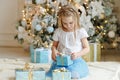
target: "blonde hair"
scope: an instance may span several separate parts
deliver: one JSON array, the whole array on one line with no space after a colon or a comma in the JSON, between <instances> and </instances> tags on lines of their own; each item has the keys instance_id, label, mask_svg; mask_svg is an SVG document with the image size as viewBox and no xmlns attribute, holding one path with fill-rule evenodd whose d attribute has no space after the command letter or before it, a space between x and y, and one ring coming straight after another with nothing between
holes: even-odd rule
<instances>
[{"instance_id":1,"label":"blonde hair","mask_svg":"<svg viewBox=\"0 0 120 80\"><path fill-rule=\"evenodd\" d=\"M76 27L80 28L79 17L80 17L77 10L73 7L71 6L73 5L65 5L63 6L62 6L60 10L58 12L58 27L62 27L62 17L68 17L73 16L71 17L75 18L76 21L75 26Z\"/></svg>"}]
</instances>

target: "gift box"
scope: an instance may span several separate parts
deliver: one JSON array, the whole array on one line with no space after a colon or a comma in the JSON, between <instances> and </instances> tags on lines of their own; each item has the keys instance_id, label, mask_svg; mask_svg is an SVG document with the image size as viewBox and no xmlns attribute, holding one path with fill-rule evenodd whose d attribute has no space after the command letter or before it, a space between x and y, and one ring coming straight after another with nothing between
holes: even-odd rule
<instances>
[{"instance_id":1,"label":"gift box","mask_svg":"<svg viewBox=\"0 0 120 80\"><path fill-rule=\"evenodd\" d=\"M59 55L56 57L57 65L62 66L68 66L72 64L73 64L73 60L72 62L71 57L70 55L64 55L66 54L62 55Z\"/></svg>"},{"instance_id":2,"label":"gift box","mask_svg":"<svg viewBox=\"0 0 120 80\"><path fill-rule=\"evenodd\" d=\"M34 54L34 48L31 44L30 47L30 54Z\"/></svg>"},{"instance_id":3,"label":"gift box","mask_svg":"<svg viewBox=\"0 0 120 80\"><path fill-rule=\"evenodd\" d=\"M57 69L53 70L52 75L52 80L71 80L71 72L70 72L64 68L60 68L62 69Z\"/></svg>"},{"instance_id":4,"label":"gift box","mask_svg":"<svg viewBox=\"0 0 120 80\"><path fill-rule=\"evenodd\" d=\"M37 48L33 50L35 51L33 52L32 50L31 53L32 51L31 56L31 62L36 63L50 63L51 61L51 54L50 49Z\"/></svg>"},{"instance_id":5,"label":"gift box","mask_svg":"<svg viewBox=\"0 0 120 80\"><path fill-rule=\"evenodd\" d=\"M37 69L33 69L27 68L29 69L17 69L15 70L16 80L46 80L45 73L45 72L43 68Z\"/></svg>"},{"instance_id":6,"label":"gift box","mask_svg":"<svg viewBox=\"0 0 120 80\"><path fill-rule=\"evenodd\" d=\"M100 61L101 59L101 44L99 43L90 43L90 52L83 56L83 58L86 60L84 61L90 62L94 62L92 61L96 62L94 61Z\"/></svg>"}]
</instances>

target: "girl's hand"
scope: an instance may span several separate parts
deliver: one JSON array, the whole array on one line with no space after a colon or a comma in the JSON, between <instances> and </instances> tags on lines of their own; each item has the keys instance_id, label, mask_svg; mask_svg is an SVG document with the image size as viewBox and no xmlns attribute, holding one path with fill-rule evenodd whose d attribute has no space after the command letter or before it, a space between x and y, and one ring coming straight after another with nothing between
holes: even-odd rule
<instances>
[{"instance_id":1,"label":"girl's hand","mask_svg":"<svg viewBox=\"0 0 120 80\"><path fill-rule=\"evenodd\" d=\"M55 53L52 53L52 58L55 62L56 60L56 56L61 54L56 50Z\"/></svg>"},{"instance_id":2,"label":"girl's hand","mask_svg":"<svg viewBox=\"0 0 120 80\"><path fill-rule=\"evenodd\" d=\"M52 54L52 60L56 61L56 55L54 54Z\"/></svg>"},{"instance_id":3,"label":"girl's hand","mask_svg":"<svg viewBox=\"0 0 120 80\"><path fill-rule=\"evenodd\" d=\"M56 55L57 53L57 55L61 55L61 53L57 51Z\"/></svg>"},{"instance_id":4,"label":"girl's hand","mask_svg":"<svg viewBox=\"0 0 120 80\"><path fill-rule=\"evenodd\" d=\"M78 54L76 53L72 53L71 56L72 61L73 60L78 58Z\"/></svg>"}]
</instances>

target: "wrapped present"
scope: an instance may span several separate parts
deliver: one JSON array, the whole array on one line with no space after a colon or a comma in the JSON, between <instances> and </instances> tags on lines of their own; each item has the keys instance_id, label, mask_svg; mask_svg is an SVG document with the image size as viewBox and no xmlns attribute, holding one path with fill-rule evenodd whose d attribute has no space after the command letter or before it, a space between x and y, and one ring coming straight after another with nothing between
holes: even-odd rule
<instances>
[{"instance_id":1,"label":"wrapped present","mask_svg":"<svg viewBox=\"0 0 120 80\"><path fill-rule=\"evenodd\" d=\"M36 63L50 63L51 61L51 50L49 49L40 48L36 48L35 50L34 48L34 53L32 50L31 53L32 51L31 56L31 62Z\"/></svg>"},{"instance_id":2,"label":"wrapped present","mask_svg":"<svg viewBox=\"0 0 120 80\"><path fill-rule=\"evenodd\" d=\"M93 62L97 61L100 61L101 57L101 44L99 43L90 43L90 52L83 56L83 57L85 60L90 62L91 61L95 61Z\"/></svg>"},{"instance_id":3,"label":"wrapped present","mask_svg":"<svg viewBox=\"0 0 120 80\"><path fill-rule=\"evenodd\" d=\"M52 80L71 80L71 72L70 72L64 68L59 68L61 69L57 69L53 70L52 75Z\"/></svg>"},{"instance_id":4,"label":"wrapped present","mask_svg":"<svg viewBox=\"0 0 120 80\"><path fill-rule=\"evenodd\" d=\"M73 62L71 59L71 56L70 55L62 54L63 55L59 55L56 57L57 65L62 66L68 66L74 63Z\"/></svg>"},{"instance_id":5,"label":"wrapped present","mask_svg":"<svg viewBox=\"0 0 120 80\"><path fill-rule=\"evenodd\" d=\"M30 52L30 54L34 54L34 48L31 44L30 46L30 50L29 48Z\"/></svg>"},{"instance_id":6,"label":"wrapped present","mask_svg":"<svg viewBox=\"0 0 120 80\"><path fill-rule=\"evenodd\" d=\"M35 69L28 67L28 64L26 68L26 65L25 68L21 69L17 69L15 70L16 80L46 80L45 73L44 69L43 68L37 69Z\"/></svg>"}]
</instances>

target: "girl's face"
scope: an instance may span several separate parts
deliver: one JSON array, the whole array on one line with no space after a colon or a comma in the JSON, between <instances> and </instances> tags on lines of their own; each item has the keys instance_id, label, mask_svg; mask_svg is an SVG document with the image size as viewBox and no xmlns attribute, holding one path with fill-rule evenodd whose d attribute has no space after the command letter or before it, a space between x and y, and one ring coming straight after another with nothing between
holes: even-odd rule
<instances>
[{"instance_id":1,"label":"girl's face","mask_svg":"<svg viewBox=\"0 0 120 80\"><path fill-rule=\"evenodd\" d=\"M63 19L61 21L63 30L68 31L74 31L75 22L73 21L75 21L72 16L68 17L64 17L60 18Z\"/></svg>"}]
</instances>

